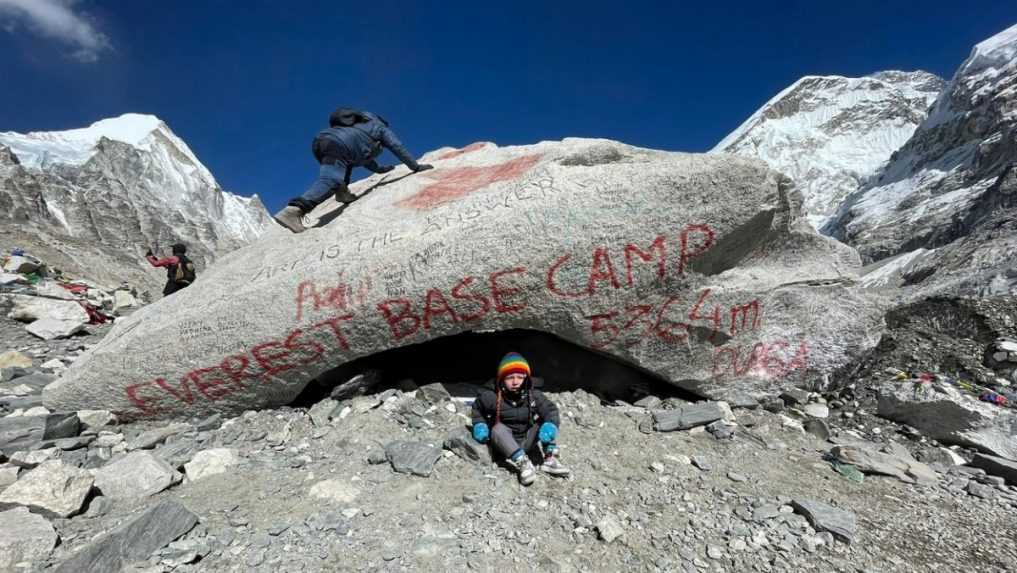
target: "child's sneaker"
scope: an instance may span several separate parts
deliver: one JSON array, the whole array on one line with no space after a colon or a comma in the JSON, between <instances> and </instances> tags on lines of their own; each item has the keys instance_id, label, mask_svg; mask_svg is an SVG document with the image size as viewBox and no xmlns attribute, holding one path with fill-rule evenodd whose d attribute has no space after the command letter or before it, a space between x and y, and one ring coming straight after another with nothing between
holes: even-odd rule
<instances>
[{"instance_id":1,"label":"child's sneaker","mask_svg":"<svg viewBox=\"0 0 1017 573\"><path fill-rule=\"evenodd\" d=\"M527 486L533 483L536 478L536 471L528 456L522 455L518 461L508 459L507 461L515 470L518 474L519 481L522 485Z\"/></svg>"},{"instance_id":2,"label":"child's sneaker","mask_svg":"<svg viewBox=\"0 0 1017 573\"><path fill-rule=\"evenodd\" d=\"M549 454L545 456L543 463L540 465L540 470L553 476L557 476L562 477L567 476L572 472L567 467L563 465L557 457L553 454Z\"/></svg>"}]
</instances>

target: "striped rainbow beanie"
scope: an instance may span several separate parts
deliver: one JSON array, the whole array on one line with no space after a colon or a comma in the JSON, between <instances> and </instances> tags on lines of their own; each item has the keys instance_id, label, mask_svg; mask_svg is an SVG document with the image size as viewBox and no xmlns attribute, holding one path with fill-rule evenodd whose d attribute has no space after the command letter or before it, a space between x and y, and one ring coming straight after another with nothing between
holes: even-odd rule
<instances>
[{"instance_id":1,"label":"striped rainbow beanie","mask_svg":"<svg viewBox=\"0 0 1017 573\"><path fill-rule=\"evenodd\" d=\"M499 365L497 376L498 381L502 380L508 375L514 373L524 373L528 378L531 374L530 366L523 356L515 352L510 352L504 356Z\"/></svg>"}]
</instances>

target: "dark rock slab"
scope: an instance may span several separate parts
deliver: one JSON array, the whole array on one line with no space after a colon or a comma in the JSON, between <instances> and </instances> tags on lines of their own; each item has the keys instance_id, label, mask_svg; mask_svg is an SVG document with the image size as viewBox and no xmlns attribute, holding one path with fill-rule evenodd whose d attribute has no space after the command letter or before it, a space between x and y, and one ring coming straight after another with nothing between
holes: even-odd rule
<instances>
[{"instance_id":1,"label":"dark rock slab","mask_svg":"<svg viewBox=\"0 0 1017 573\"><path fill-rule=\"evenodd\" d=\"M79 421L75 413L57 413L44 416L23 416L11 418L0 418L0 450L5 456L9 456L16 451L29 451L43 448L43 440L52 440L77 436L80 428Z\"/></svg>"},{"instance_id":2,"label":"dark rock slab","mask_svg":"<svg viewBox=\"0 0 1017 573\"><path fill-rule=\"evenodd\" d=\"M469 431L462 428L458 428L449 432L448 436L443 444L444 449L451 451L465 460L479 464L486 465L492 462L489 448L475 441Z\"/></svg>"},{"instance_id":3,"label":"dark rock slab","mask_svg":"<svg viewBox=\"0 0 1017 573\"><path fill-rule=\"evenodd\" d=\"M123 565L135 561L146 560L154 552L164 547L189 531L198 523L198 517L181 504L170 500L165 500L151 507L135 518L106 535L94 541L59 565L56 569L56 573L77 573L85 571L120 571Z\"/></svg>"},{"instance_id":4,"label":"dark rock slab","mask_svg":"<svg viewBox=\"0 0 1017 573\"><path fill-rule=\"evenodd\" d=\"M662 432L680 430L685 430L695 427L705 425L724 418L730 414L730 410L724 403L706 401L694 404L690 404L671 410L653 410L653 416L656 430Z\"/></svg>"},{"instance_id":5,"label":"dark rock slab","mask_svg":"<svg viewBox=\"0 0 1017 573\"><path fill-rule=\"evenodd\" d=\"M1010 485L1017 485L1017 461L1010 460L996 456L978 453L977 452L969 465L985 470L986 473L1004 478Z\"/></svg>"},{"instance_id":6,"label":"dark rock slab","mask_svg":"<svg viewBox=\"0 0 1017 573\"><path fill-rule=\"evenodd\" d=\"M851 543L857 532L857 521L854 513L825 504L817 501L804 499L796 499L791 501L795 512L804 516L817 531L828 531L838 539L846 543Z\"/></svg>"},{"instance_id":7,"label":"dark rock slab","mask_svg":"<svg viewBox=\"0 0 1017 573\"><path fill-rule=\"evenodd\" d=\"M440 457L442 450L428 443L418 442L396 441L386 445L385 450L386 456L395 472L406 473L423 477L429 477L433 470L434 465Z\"/></svg>"}]
</instances>

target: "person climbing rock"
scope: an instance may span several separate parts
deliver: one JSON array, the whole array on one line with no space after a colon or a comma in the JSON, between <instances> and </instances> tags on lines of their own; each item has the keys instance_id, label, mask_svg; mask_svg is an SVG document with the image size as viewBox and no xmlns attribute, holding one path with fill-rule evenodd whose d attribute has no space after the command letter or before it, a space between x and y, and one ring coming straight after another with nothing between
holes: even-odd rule
<instances>
[{"instance_id":1,"label":"person climbing rock","mask_svg":"<svg viewBox=\"0 0 1017 573\"><path fill-rule=\"evenodd\" d=\"M194 263L186 255L186 244L175 244L171 246L172 256L157 259L150 248L145 255L147 260L154 267L167 267L167 282L163 291L163 296L168 296L190 285L195 280L196 276Z\"/></svg>"},{"instance_id":2,"label":"person climbing rock","mask_svg":"<svg viewBox=\"0 0 1017 573\"><path fill-rule=\"evenodd\" d=\"M375 173L386 173L393 170L395 166L379 166L375 159L387 148L414 172L432 169L433 165L417 163L396 136L385 119L373 113L346 108L339 108L330 115L329 121L330 127L320 132L312 142L312 152L320 165L318 177L303 195L288 202L287 206L274 215L274 220L295 233L306 231L301 218L316 206L334 194L338 202L351 203L358 197L350 192L348 187L353 168L364 167Z\"/></svg>"},{"instance_id":3,"label":"person climbing rock","mask_svg":"<svg viewBox=\"0 0 1017 573\"><path fill-rule=\"evenodd\" d=\"M531 455L540 461L540 470L554 476L567 476L571 472L558 459L557 437L560 421L558 407L540 391L534 388L534 382L528 362L518 353L510 352L500 362L495 380L480 391L472 406L473 438L480 443L491 442L497 455L504 458L515 471L521 484L530 485L537 478Z\"/></svg>"}]
</instances>

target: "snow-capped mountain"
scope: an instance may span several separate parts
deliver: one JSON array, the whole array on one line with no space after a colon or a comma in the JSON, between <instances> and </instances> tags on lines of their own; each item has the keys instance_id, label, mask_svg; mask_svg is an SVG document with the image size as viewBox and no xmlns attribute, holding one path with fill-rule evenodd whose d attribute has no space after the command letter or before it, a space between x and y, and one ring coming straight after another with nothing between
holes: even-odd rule
<instances>
[{"instance_id":1,"label":"snow-capped mountain","mask_svg":"<svg viewBox=\"0 0 1017 573\"><path fill-rule=\"evenodd\" d=\"M946 84L937 76L921 71L910 72L886 71L859 78L835 76L805 76L776 95L733 132L716 145L712 152L725 152L759 158L791 178L803 195L805 212L813 227L822 228L835 213L842 201L877 171L908 138L925 118L929 107Z\"/></svg>"},{"instance_id":2,"label":"snow-capped mountain","mask_svg":"<svg viewBox=\"0 0 1017 573\"><path fill-rule=\"evenodd\" d=\"M932 107L927 118L876 177L848 199L828 231L857 248L865 260L873 262L899 255L893 273L898 284L936 284L955 292L990 294L1017 293L1017 117L1017 24L976 45Z\"/></svg>"},{"instance_id":3,"label":"snow-capped mountain","mask_svg":"<svg viewBox=\"0 0 1017 573\"><path fill-rule=\"evenodd\" d=\"M261 236L269 224L269 216L257 196L246 198L224 191L185 143L173 133L165 123L152 115L128 114L97 122L86 128L58 132L0 133L0 239L0 247L25 246L64 269L101 282L116 284L123 280L153 288L164 280L159 271L149 268L141 255L150 245L167 254L169 245L178 242L187 243L191 257L202 265Z\"/></svg>"}]
</instances>

